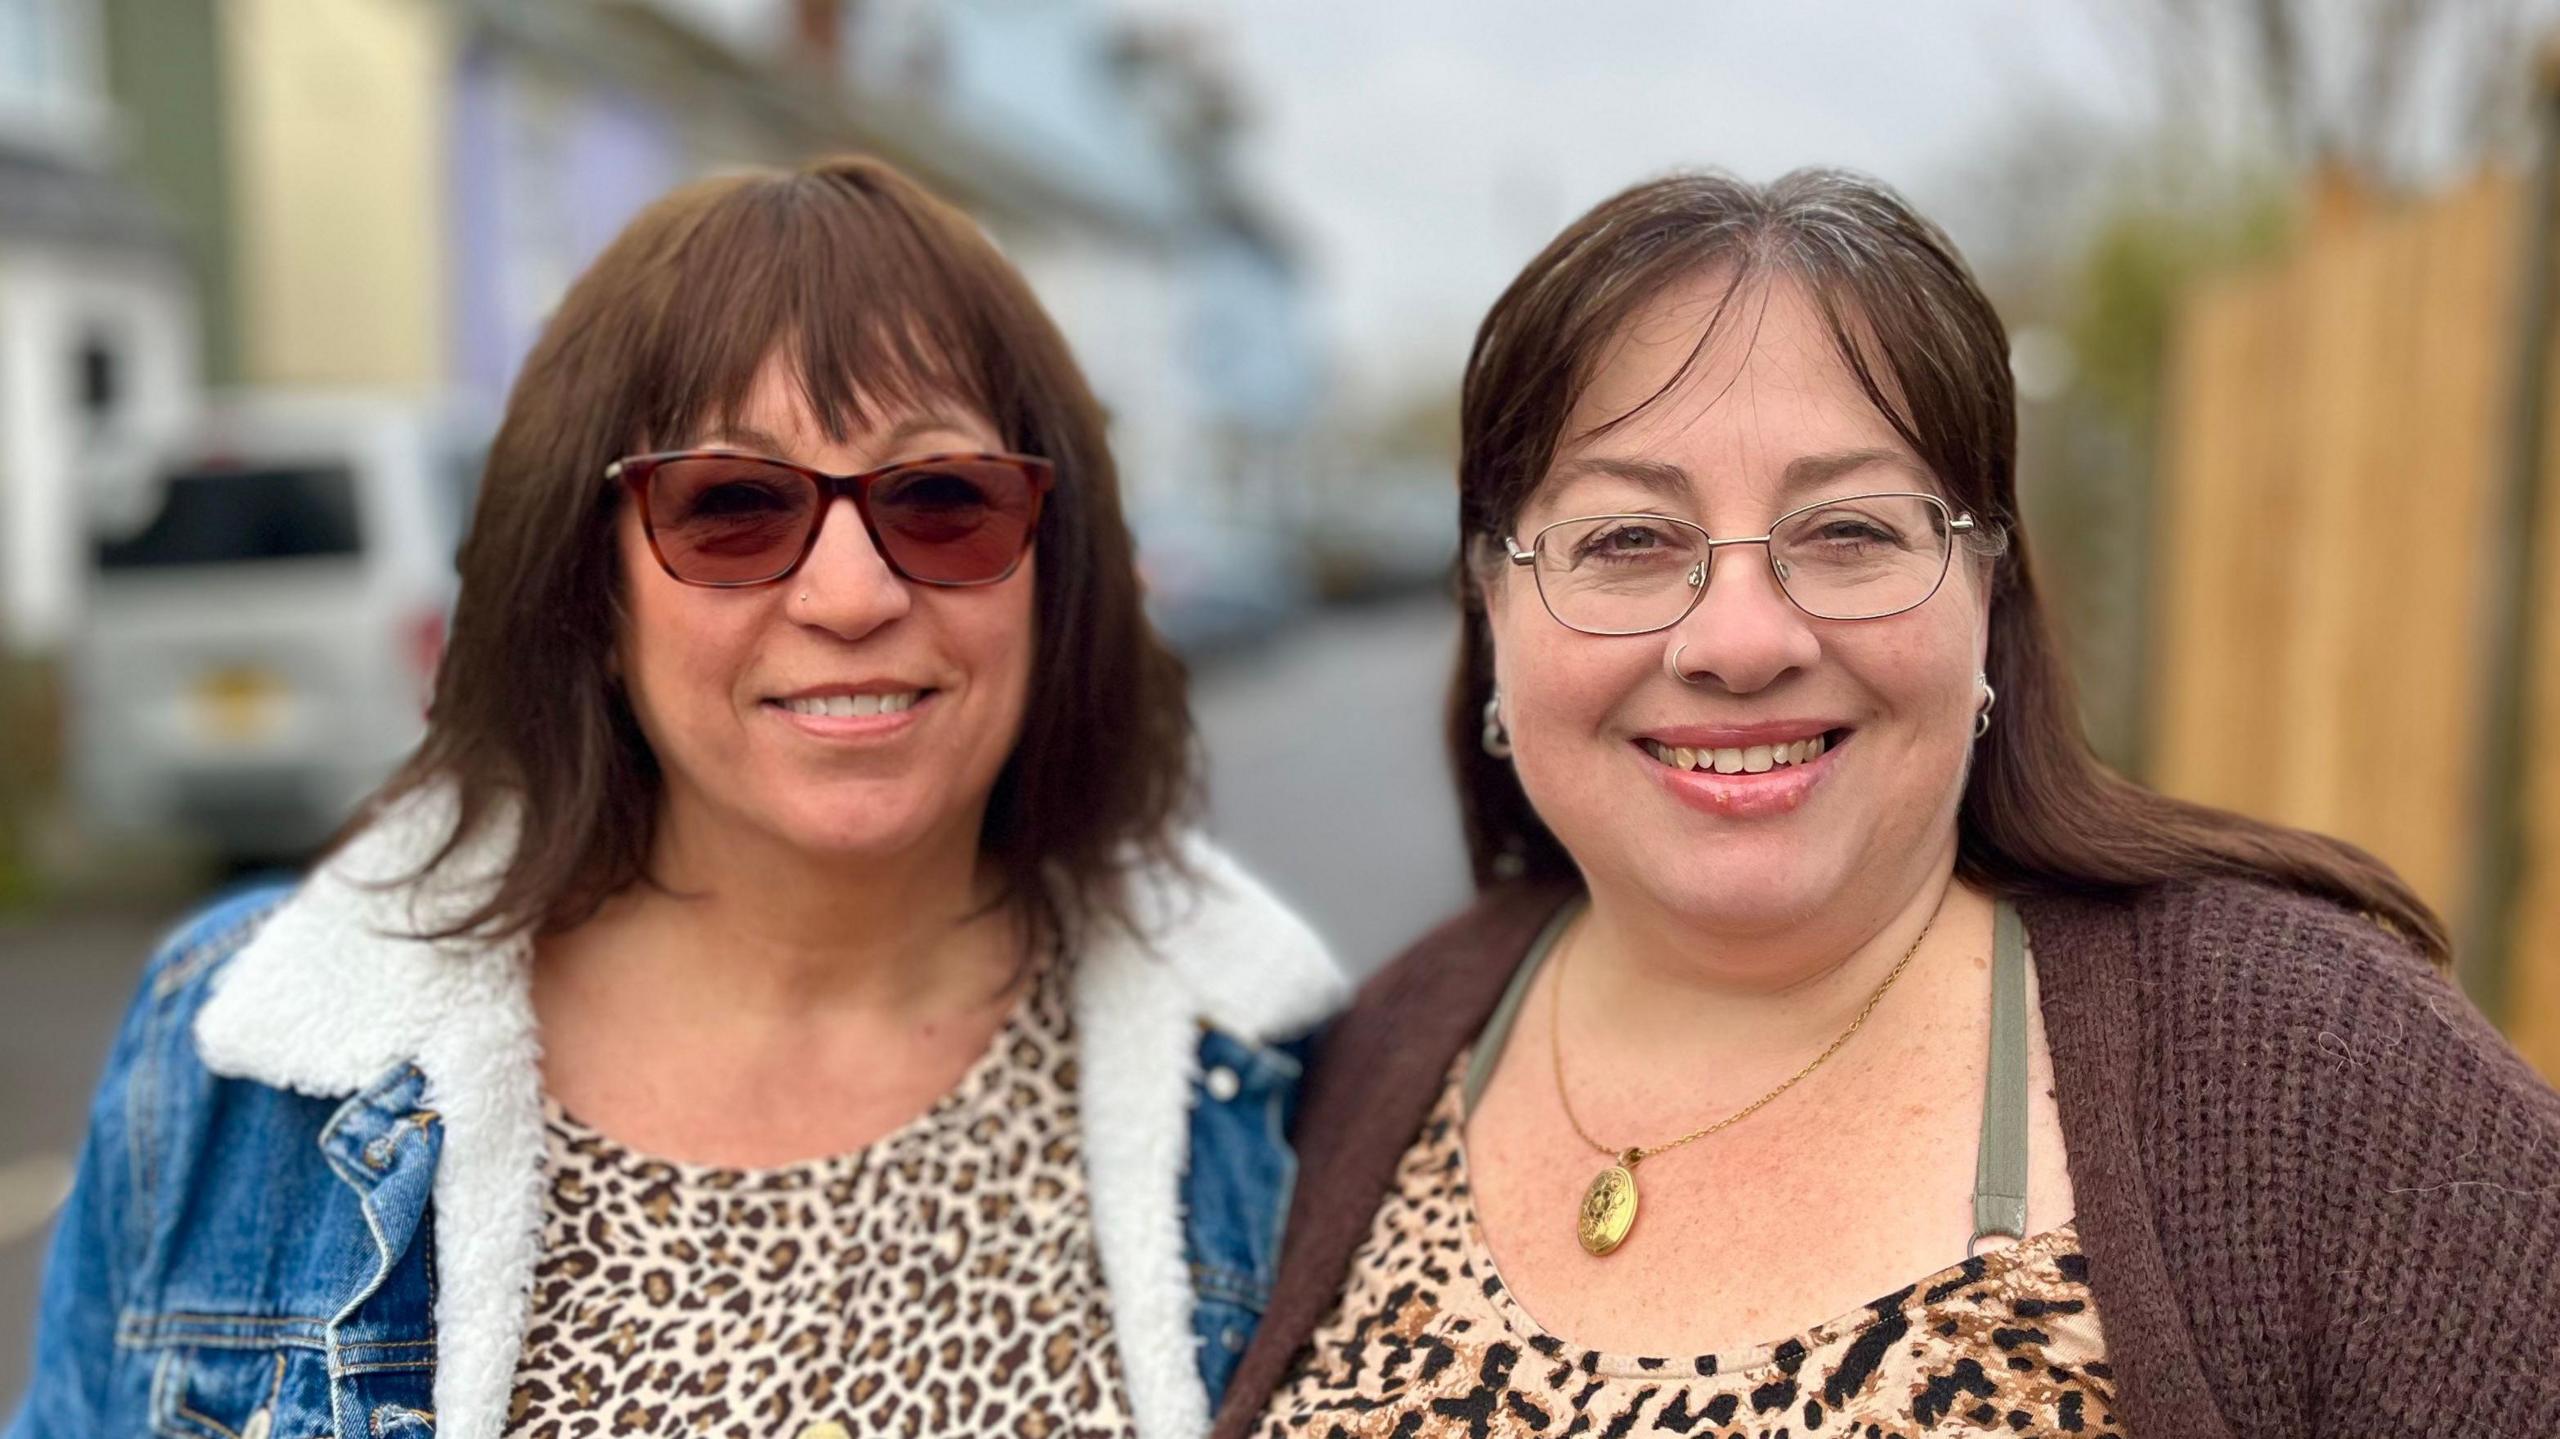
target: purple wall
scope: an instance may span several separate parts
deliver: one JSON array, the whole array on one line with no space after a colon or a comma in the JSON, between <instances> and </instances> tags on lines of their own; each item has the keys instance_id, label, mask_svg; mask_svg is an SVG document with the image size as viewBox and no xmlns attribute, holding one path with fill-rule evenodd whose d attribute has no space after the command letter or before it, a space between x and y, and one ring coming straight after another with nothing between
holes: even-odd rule
<instances>
[{"instance_id":1,"label":"purple wall","mask_svg":"<svg viewBox=\"0 0 2560 1439\"><path fill-rule=\"evenodd\" d=\"M509 58L488 43L474 42L457 68L452 109L449 185L452 326L451 380L468 397L496 408L562 292L638 210L676 184L683 174L683 145L673 119L653 101L611 89L581 88Z\"/></svg>"}]
</instances>

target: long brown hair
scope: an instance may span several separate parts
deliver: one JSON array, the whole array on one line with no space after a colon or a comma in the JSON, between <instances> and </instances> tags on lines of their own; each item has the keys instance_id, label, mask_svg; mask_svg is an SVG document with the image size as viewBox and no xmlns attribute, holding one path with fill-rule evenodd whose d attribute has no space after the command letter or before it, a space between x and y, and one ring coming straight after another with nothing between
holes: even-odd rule
<instances>
[{"instance_id":1,"label":"long brown hair","mask_svg":"<svg viewBox=\"0 0 2560 1439\"><path fill-rule=\"evenodd\" d=\"M1062 338L1014 269L969 218L878 160L839 157L793 172L753 172L679 188L638 215L569 291L524 365L492 447L469 536L460 554L461 589L423 745L340 838L411 795L451 790L458 822L432 870L503 810L520 824L513 855L486 901L445 932L501 937L567 928L646 875L661 794L660 774L615 676L618 490L603 475L615 457L688 442L709 424L734 422L766 360L786 356L819 423L840 438L881 406L939 399L968 403L991 420L1007 448L1049 458L1060 479L1036 531L1035 660L1023 730L993 789L980 842L1032 924L1053 931L1123 907L1122 874L1135 856L1172 860L1170 831L1196 796L1196 755L1182 667L1148 626L1101 412Z\"/></svg>"},{"instance_id":2,"label":"long brown hair","mask_svg":"<svg viewBox=\"0 0 2560 1439\"><path fill-rule=\"evenodd\" d=\"M1761 187L1718 174L1680 175L1636 186L1602 203L1559 235L1505 290L1479 328L1464 378L1461 405L1460 531L1472 559L1505 532L1551 467L1567 420L1609 341L1633 314L1675 282L1709 272L1732 277L1689 362L1695 364L1748 281L1781 275L1804 287L1868 399L1932 470L1952 501L2009 542L1990 557L1992 610L1986 669L1999 697L1976 752L1960 810L1958 872L1970 882L2011 897L2054 892L2107 893L2211 874L2249 874L2346 903L2413 937L2441 961L2450 949L2442 922L2390 868L2349 843L2154 794L2105 768L2090 749L2037 586L2015 499L2016 406L2004 326L1950 240L1886 186L1844 171L1805 170ZM1579 882L1574 862L1532 809L1510 766L1482 749L1483 711L1493 683L1489 630L1471 567L1461 566L1462 637L1445 725L1476 883L1515 878Z\"/></svg>"}]
</instances>

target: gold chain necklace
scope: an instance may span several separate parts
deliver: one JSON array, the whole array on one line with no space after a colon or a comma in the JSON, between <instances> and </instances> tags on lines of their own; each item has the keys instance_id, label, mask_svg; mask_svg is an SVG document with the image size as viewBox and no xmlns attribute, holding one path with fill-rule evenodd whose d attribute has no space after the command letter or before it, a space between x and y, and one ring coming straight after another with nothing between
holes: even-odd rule
<instances>
[{"instance_id":1,"label":"gold chain necklace","mask_svg":"<svg viewBox=\"0 0 2560 1439\"><path fill-rule=\"evenodd\" d=\"M1560 1036L1563 974L1562 955L1557 958L1554 992L1550 996L1550 1052L1559 1102L1573 1131L1597 1152L1614 1160L1589 1184L1578 1212L1578 1237L1584 1250L1596 1257L1612 1253L1628 1238L1639 1204L1634 1170L1643 1160L1715 1134L1743 1120L1781 1096L1832 1057L1860 1029L1927 938L1944 903L1943 891L1937 908L1846 1029L1800 1070L1748 1105L1707 1126L1658 1146L1615 1149L1596 1140L1573 1112L1565 1079Z\"/></svg>"}]
</instances>

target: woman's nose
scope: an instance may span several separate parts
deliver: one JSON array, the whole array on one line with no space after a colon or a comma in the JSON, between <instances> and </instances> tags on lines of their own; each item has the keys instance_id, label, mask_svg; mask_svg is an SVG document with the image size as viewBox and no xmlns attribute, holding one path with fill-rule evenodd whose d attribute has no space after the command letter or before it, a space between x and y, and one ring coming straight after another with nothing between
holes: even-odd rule
<instances>
[{"instance_id":1,"label":"woman's nose","mask_svg":"<svg viewBox=\"0 0 2560 1439\"><path fill-rule=\"evenodd\" d=\"M1819 638L1808 617L1788 599L1764 552L1756 547L1735 546L1717 551L1708 567L1705 590L1690 613L1672 630L1670 642L1681 645L1681 669L1689 684L1713 681L1732 694L1762 690L1790 670L1808 667L1819 658Z\"/></svg>"},{"instance_id":2,"label":"woman's nose","mask_svg":"<svg viewBox=\"0 0 2560 1439\"><path fill-rule=\"evenodd\" d=\"M792 592L787 606L793 620L828 630L846 638L858 638L907 613L913 604L912 590L879 552L851 499L839 497L830 501L814 545L798 569L784 582Z\"/></svg>"}]
</instances>

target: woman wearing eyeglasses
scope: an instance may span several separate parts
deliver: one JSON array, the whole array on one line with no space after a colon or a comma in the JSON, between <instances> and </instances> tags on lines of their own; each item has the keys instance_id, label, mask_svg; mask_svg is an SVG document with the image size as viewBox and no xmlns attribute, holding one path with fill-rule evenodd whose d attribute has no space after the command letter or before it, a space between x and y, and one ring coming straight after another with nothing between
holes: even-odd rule
<instances>
[{"instance_id":1,"label":"woman wearing eyeglasses","mask_svg":"<svg viewBox=\"0 0 2560 1439\"><path fill-rule=\"evenodd\" d=\"M1181 669L1146 626L1099 412L1059 337L1011 267L966 219L881 164L857 160L694 185L644 212L572 289L526 364L489 462L427 741L305 885L220 906L154 959L113 1057L48 1277L23 1435L404 1436L996 1434L1185 1436L1201 1431L1267 1288L1292 1161L1280 1138L1298 1067L1283 1043L1338 998L1330 963L1307 928L1180 824L1194 781Z\"/></svg>"},{"instance_id":2,"label":"woman wearing eyeglasses","mask_svg":"<svg viewBox=\"0 0 2560 1439\"><path fill-rule=\"evenodd\" d=\"M1607 200L1532 261L1483 322L1464 383L1460 476L1468 603L1448 731L1481 899L1382 972L1328 1036L1304 1101L1301 1174L1280 1281L1218 1434L1863 1436L1965 1433L2172 1436L2555 1434L2560 1421L2560 1105L2445 979L2439 921L2381 864L2341 843L2163 799L2105 772L2086 750L2018 526L2012 388L2000 321L1943 235L1871 181L1810 171L1762 188L1715 176L1665 179ZM2233 716L2232 744L2282 745L2281 716Z\"/></svg>"}]
</instances>

